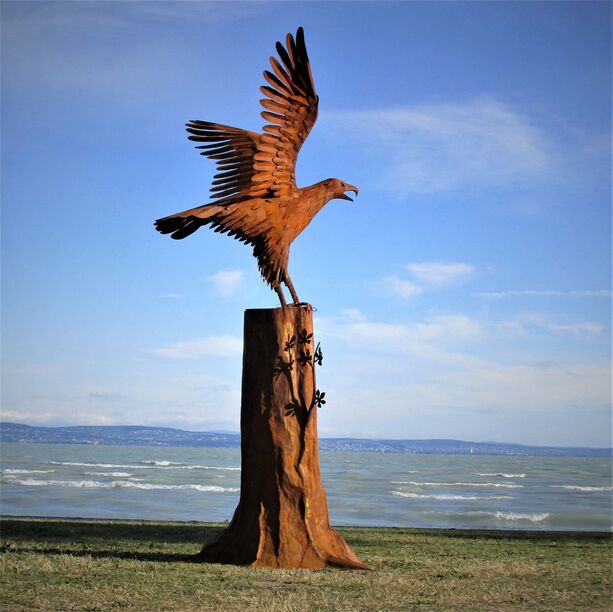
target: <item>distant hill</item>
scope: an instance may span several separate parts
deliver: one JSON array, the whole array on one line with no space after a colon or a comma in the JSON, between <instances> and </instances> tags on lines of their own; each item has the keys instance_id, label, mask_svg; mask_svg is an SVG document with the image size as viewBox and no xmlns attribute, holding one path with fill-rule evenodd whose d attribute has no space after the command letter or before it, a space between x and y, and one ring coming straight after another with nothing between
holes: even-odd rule
<instances>
[{"instance_id":1,"label":"distant hill","mask_svg":"<svg viewBox=\"0 0 613 612\"><path fill-rule=\"evenodd\" d=\"M41 427L3 421L0 425L0 441L8 443L85 444L113 445L236 448L240 447L240 435L232 433L191 432L173 428L136 426L97 426ZM335 438L320 438L319 445L321 451L350 452L370 452L424 454L540 456L565 456L610 457L613 449L600 448L556 447L533 446L488 442L474 442L454 440L402 440Z\"/></svg>"}]
</instances>

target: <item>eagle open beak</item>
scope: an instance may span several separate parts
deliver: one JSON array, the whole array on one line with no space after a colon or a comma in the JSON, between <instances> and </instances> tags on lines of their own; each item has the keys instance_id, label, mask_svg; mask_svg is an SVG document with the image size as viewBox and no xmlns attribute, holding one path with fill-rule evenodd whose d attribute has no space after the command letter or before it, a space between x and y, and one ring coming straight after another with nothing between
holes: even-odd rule
<instances>
[{"instance_id":1,"label":"eagle open beak","mask_svg":"<svg viewBox=\"0 0 613 612\"><path fill-rule=\"evenodd\" d=\"M357 187L351 185L347 185L347 190L345 191L350 191L355 193L355 194L357 198L359 191ZM352 198L345 194L343 194L338 198L354 202L353 198Z\"/></svg>"}]
</instances>

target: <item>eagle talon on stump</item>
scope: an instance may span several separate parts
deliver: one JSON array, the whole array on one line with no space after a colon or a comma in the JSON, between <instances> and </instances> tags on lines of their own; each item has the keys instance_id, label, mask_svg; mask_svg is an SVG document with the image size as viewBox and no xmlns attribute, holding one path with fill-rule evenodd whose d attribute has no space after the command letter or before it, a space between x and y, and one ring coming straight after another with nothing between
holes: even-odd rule
<instances>
[{"instance_id":1,"label":"eagle talon on stump","mask_svg":"<svg viewBox=\"0 0 613 612\"><path fill-rule=\"evenodd\" d=\"M176 239L183 239L205 225L251 245L263 278L276 292L283 307L288 306L281 288L282 282L289 289L294 305L301 305L288 273L288 262L291 243L305 228L319 211L332 199L354 200L345 192L358 193L358 188L337 178L330 178L305 188L296 187L295 167L298 154L317 118L318 105L302 28L298 28L295 41L291 34L287 35L285 48L279 41L276 46L280 61L270 57L272 71L263 72L267 84L259 88L265 97L259 101L265 110L261 114L267 123L262 134L212 122L193 120L186 124L190 140L200 143L201 154L215 160L219 172L214 177L211 190L213 202L159 219L154 223L157 230Z\"/></svg>"}]
</instances>

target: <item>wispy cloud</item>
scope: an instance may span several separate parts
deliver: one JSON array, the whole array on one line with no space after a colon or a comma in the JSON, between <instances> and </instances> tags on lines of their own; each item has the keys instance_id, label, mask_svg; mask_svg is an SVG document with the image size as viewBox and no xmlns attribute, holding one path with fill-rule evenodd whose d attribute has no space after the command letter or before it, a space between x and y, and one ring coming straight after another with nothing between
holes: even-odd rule
<instances>
[{"instance_id":1,"label":"wispy cloud","mask_svg":"<svg viewBox=\"0 0 613 612\"><path fill-rule=\"evenodd\" d=\"M164 347L151 349L150 352L159 356L178 359L193 359L206 356L227 357L234 357L240 355L242 351L242 339L233 336L226 335L222 336L215 336L203 337L177 342L171 343Z\"/></svg>"},{"instance_id":2,"label":"wispy cloud","mask_svg":"<svg viewBox=\"0 0 613 612\"><path fill-rule=\"evenodd\" d=\"M168 294L163 294L159 296L162 299L170 299L172 300L177 299L181 299L184 297L183 294L175 293L166 293Z\"/></svg>"},{"instance_id":3,"label":"wispy cloud","mask_svg":"<svg viewBox=\"0 0 613 612\"><path fill-rule=\"evenodd\" d=\"M596 322L581 322L579 323L562 324L556 323L552 323L546 324L546 327L551 330L558 333L570 333L574 335L578 335L585 334L590 336L602 333L603 329L602 325Z\"/></svg>"},{"instance_id":4,"label":"wispy cloud","mask_svg":"<svg viewBox=\"0 0 613 612\"><path fill-rule=\"evenodd\" d=\"M535 429L523 438L533 443L582 443L578 440L606 445L611 373L608 357L582 361L575 356L572 349L565 353L529 350L526 343L535 328L520 326L518 331L514 322L483 321L461 315L434 316L419 322L384 322L370 320L362 315L361 319L342 317L318 320L316 324L325 350L346 355L342 371L325 383L329 395L338 405L338 414L345 414L348 409L362 428L398 427L410 414L410 435L436 430L436 436L467 437L475 427L482 427L488 437L502 434L507 440L518 439L524 431L527 415ZM567 333L584 336L597 327L579 322L559 329L548 328L551 334ZM326 413L324 426L340 431L348 426L334 413ZM516 331L522 336L518 345Z\"/></svg>"},{"instance_id":5,"label":"wispy cloud","mask_svg":"<svg viewBox=\"0 0 613 612\"><path fill-rule=\"evenodd\" d=\"M210 276L209 280L212 284L217 294L226 297L234 295L242 285L244 278L244 271L239 269L233 270L224 270Z\"/></svg>"},{"instance_id":6,"label":"wispy cloud","mask_svg":"<svg viewBox=\"0 0 613 612\"><path fill-rule=\"evenodd\" d=\"M476 294L480 297L488 299L501 299L524 296L529 297L554 297L567 298L612 297L612 290L574 290L568 291L546 290L507 290L509 291L489 292L484 292Z\"/></svg>"},{"instance_id":7,"label":"wispy cloud","mask_svg":"<svg viewBox=\"0 0 613 612\"><path fill-rule=\"evenodd\" d=\"M554 165L554 157L549 136L530 117L506 104L490 97L463 102L419 105L394 108L358 111L338 111L322 116L330 129L354 142L363 138L362 144L371 152L384 153L389 168L381 179L381 186L397 193L426 193L448 191L472 186L487 187L513 186L519 180L551 178ZM377 130L364 130L363 125L377 125Z\"/></svg>"},{"instance_id":8,"label":"wispy cloud","mask_svg":"<svg viewBox=\"0 0 613 612\"><path fill-rule=\"evenodd\" d=\"M346 309L342 309L340 314L349 319L358 321L360 320L364 320L364 316L360 310L356 308L350 308Z\"/></svg>"},{"instance_id":9,"label":"wispy cloud","mask_svg":"<svg viewBox=\"0 0 613 612\"><path fill-rule=\"evenodd\" d=\"M84 2L79 3L47 1L25 9L18 6L7 8L5 20L13 27L19 27L23 30L58 28L103 28L113 29L143 27L147 24L158 22L168 25L175 23L180 25L222 23L251 17L263 11L270 10L270 3L256 0L246 1L209 1L205 2L191 1L158 1L152 2L123 2L109 3L102 11L96 3Z\"/></svg>"},{"instance_id":10,"label":"wispy cloud","mask_svg":"<svg viewBox=\"0 0 613 612\"><path fill-rule=\"evenodd\" d=\"M420 281L430 286L439 287L457 283L463 281L473 274L475 270L474 266L463 263L424 262L407 263L403 266L408 270Z\"/></svg>"},{"instance_id":11,"label":"wispy cloud","mask_svg":"<svg viewBox=\"0 0 613 612\"><path fill-rule=\"evenodd\" d=\"M413 297L422 293L423 289L411 281L395 276L388 276L383 279L386 286L387 286L391 293L401 298L406 299Z\"/></svg>"},{"instance_id":12,"label":"wispy cloud","mask_svg":"<svg viewBox=\"0 0 613 612\"><path fill-rule=\"evenodd\" d=\"M185 40L200 29L247 19L260 12L270 10L271 4L266 2L139 1L135 2L47 2L3 2L2 21L3 51L7 61L3 63L4 88L8 94L18 91L26 91L33 95L64 95L71 99L105 100L108 109L121 108L122 112L143 112L143 107L153 100L156 105L175 99L179 92L192 84L191 74L197 69L204 82L212 71L205 61L197 66Z\"/></svg>"},{"instance_id":13,"label":"wispy cloud","mask_svg":"<svg viewBox=\"0 0 613 612\"><path fill-rule=\"evenodd\" d=\"M0 420L24 423L29 423L45 425L63 424L68 423L72 425L78 424L91 425L107 425L114 424L113 419L106 415L78 412L71 412L64 414L60 414L57 409L52 412L42 412L14 410L4 410L0 411Z\"/></svg>"},{"instance_id":14,"label":"wispy cloud","mask_svg":"<svg viewBox=\"0 0 613 612\"><path fill-rule=\"evenodd\" d=\"M460 354L456 349L457 346L465 347L466 343L479 341L484 333L483 327L478 321L463 315L441 315L433 317L426 321L415 323L391 323L371 321L362 316L358 317L352 315L351 317L318 319L317 326L323 336L338 338L356 348L382 353L411 355L435 363L455 364L459 363L477 365L482 361L465 352Z\"/></svg>"},{"instance_id":15,"label":"wispy cloud","mask_svg":"<svg viewBox=\"0 0 613 612\"><path fill-rule=\"evenodd\" d=\"M124 398L120 393L101 390L92 390L86 394L87 399L99 401L104 402L115 402Z\"/></svg>"},{"instance_id":16,"label":"wispy cloud","mask_svg":"<svg viewBox=\"0 0 613 612\"><path fill-rule=\"evenodd\" d=\"M429 262L415 262L402 265L410 272L415 280L409 280L394 275L383 277L383 283L390 293L404 299L408 299L416 296L427 290L438 289L460 284L471 276L475 271L474 266L464 263L440 262L433 261Z\"/></svg>"}]
</instances>

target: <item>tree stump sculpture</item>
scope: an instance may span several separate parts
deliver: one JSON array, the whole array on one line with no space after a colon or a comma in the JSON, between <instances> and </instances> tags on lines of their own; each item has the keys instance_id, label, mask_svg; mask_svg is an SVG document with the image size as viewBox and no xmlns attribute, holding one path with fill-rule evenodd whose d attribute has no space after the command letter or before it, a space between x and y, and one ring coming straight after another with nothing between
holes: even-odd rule
<instances>
[{"instance_id":1,"label":"tree stump sculpture","mask_svg":"<svg viewBox=\"0 0 613 612\"><path fill-rule=\"evenodd\" d=\"M317 408L326 401L315 386L315 365L322 355L313 349L312 307L301 303L287 269L291 244L326 204L334 199L353 200L346 192L358 193L358 187L334 177L300 189L296 184L295 169L298 153L317 119L319 98L316 93L302 28L298 28L295 38L288 33L285 44L275 44L279 59L270 57L271 71L265 70L261 116L267 121L262 134L210 121L190 121L186 128L201 154L215 161L218 171L211 186L212 202L158 219L155 224L158 231L180 241L206 225L252 246L263 279L277 292L282 308L271 310L247 310L245 317L241 423L242 472L240 501L231 524L217 541L205 547L193 560L248 564L256 566L320 568L330 566L365 568L361 562L329 524L327 505L319 469L316 420ZM290 291L293 304L288 308L282 285Z\"/></svg>"},{"instance_id":2,"label":"tree stump sculpture","mask_svg":"<svg viewBox=\"0 0 613 612\"><path fill-rule=\"evenodd\" d=\"M273 309L253 309L245 311L241 420L241 454L242 464L240 501L229 526L216 541L206 546L193 560L265 567L298 568L322 568L330 566L365 569L364 565L335 530L330 527L325 491L320 478L317 430L317 410L325 401L315 385L315 366L323 360L319 346L314 345L311 305Z\"/></svg>"}]
</instances>

